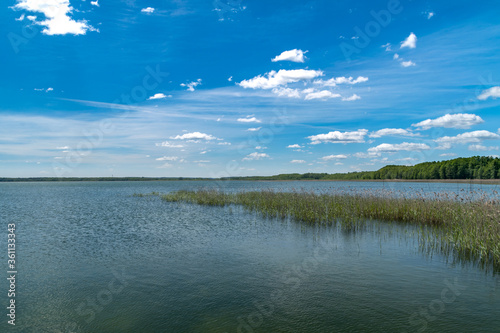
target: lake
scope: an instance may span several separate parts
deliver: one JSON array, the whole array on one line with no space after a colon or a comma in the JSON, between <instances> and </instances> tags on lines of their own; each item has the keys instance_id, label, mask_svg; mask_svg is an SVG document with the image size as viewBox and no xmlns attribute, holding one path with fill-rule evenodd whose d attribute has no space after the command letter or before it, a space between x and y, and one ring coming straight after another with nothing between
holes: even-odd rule
<instances>
[{"instance_id":1,"label":"lake","mask_svg":"<svg viewBox=\"0 0 500 333\"><path fill-rule=\"evenodd\" d=\"M422 253L413 227L372 222L366 231L350 233L327 227L310 226L287 220L267 219L237 207L220 208L165 202L156 197L133 198L133 193L167 192L183 189L214 188L221 186L227 191L271 189L283 191L302 190L321 192L383 190L410 195L416 191L431 196L435 193L455 193L460 196L475 196L478 192L497 197L498 186L441 183L321 182L246 182L167 181L163 182L71 182L49 183L0 183L0 211L6 235L9 222L16 224L16 325L14 329L7 324L7 274L4 268L2 299L5 313L0 331L35 332L340 332L500 332L500 285L498 276L467 263L458 263L438 253ZM7 248L5 235L2 239L2 257L7 267Z\"/></svg>"}]
</instances>

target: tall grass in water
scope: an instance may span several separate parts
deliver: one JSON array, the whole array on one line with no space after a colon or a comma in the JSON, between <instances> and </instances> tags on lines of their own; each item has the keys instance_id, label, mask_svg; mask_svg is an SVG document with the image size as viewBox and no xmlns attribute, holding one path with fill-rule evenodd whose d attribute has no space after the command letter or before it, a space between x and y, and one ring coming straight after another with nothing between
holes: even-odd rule
<instances>
[{"instance_id":1,"label":"tall grass in water","mask_svg":"<svg viewBox=\"0 0 500 333\"><path fill-rule=\"evenodd\" d=\"M421 225L420 240L449 253L454 253L460 257L487 265L492 263L496 271L500 266L500 202L485 196L481 198L474 197L464 198L457 195L451 197L447 194L437 194L432 198L417 195L410 197L388 195L372 192L366 192L358 194L326 194L307 192L277 192L268 190L255 192L228 193L212 190L200 190L196 191L182 191L161 195L161 199L172 202L186 202L214 206L240 205L252 211L257 211L268 217L286 218L290 217L296 220L311 224L322 224L337 225L346 230L356 230L364 226L367 220L375 220L406 223Z\"/></svg>"}]
</instances>

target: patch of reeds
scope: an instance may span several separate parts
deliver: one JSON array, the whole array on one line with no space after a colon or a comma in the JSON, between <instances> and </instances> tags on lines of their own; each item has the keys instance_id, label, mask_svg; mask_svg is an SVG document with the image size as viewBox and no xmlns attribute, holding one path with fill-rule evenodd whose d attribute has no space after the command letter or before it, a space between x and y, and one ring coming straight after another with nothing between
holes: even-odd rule
<instances>
[{"instance_id":1,"label":"patch of reeds","mask_svg":"<svg viewBox=\"0 0 500 333\"><path fill-rule=\"evenodd\" d=\"M339 226L345 230L356 230L363 227L367 220L374 220L415 224L421 226L420 240L439 248L448 253L452 252L462 257L485 264L492 263L496 267L500 267L500 201L486 197L465 199L457 195L437 194L432 198L416 194L409 197L384 195L374 192L365 192L360 194L297 192L278 192L270 190L251 192L227 193L214 190L199 190L195 191L181 191L160 195L162 199L171 202L185 202L213 206L240 205L252 211L261 212L265 217L280 218L290 217L296 220L311 224L326 224Z\"/></svg>"}]
</instances>

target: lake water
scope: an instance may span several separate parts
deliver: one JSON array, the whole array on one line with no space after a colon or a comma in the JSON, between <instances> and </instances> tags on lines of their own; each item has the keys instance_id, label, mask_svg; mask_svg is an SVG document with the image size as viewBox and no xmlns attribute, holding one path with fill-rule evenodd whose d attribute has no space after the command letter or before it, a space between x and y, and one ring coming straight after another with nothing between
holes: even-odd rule
<instances>
[{"instance_id":1,"label":"lake water","mask_svg":"<svg viewBox=\"0 0 500 333\"><path fill-rule=\"evenodd\" d=\"M0 214L5 235L1 240L3 271L1 296L4 312L0 332L324 332L500 332L500 285L498 277L468 264L456 264L439 254L423 255L411 227L396 227L374 222L369 230L355 233L341 232L333 228L313 227L294 222L263 218L238 208L223 208L164 202L155 197L133 197L134 193L164 192L220 186L215 182L70 182L66 183L0 183ZM227 191L264 189L326 191L357 191L386 189L408 193L417 190L427 193L483 191L494 197L497 186L461 184L346 182L234 182L221 183ZM7 324L7 223L15 223L17 260L16 291L16 327Z\"/></svg>"}]
</instances>

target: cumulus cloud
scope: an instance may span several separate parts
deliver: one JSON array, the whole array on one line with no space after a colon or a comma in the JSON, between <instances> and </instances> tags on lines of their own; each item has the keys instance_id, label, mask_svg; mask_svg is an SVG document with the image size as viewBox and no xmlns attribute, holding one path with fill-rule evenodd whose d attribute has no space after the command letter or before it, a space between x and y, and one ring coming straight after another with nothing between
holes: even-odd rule
<instances>
[{"instance_id":1,"label":"cumulus cloud","mask_svg":"<svg viewBox=\"0 0 500 333\"><path fill-rule=\"evenodd\" d=\"M197 132L193 132L191 133L186 133L182 135L178 135L173 137L170 137L170 139L179 140L204 140L208 141L215 140L219 140L216 137L208 134Z\"/></svg>"},{"instance_id":2,"label":"cumulus cloud","mask_svg":"<svg viewBox=\"0 0 500 333\"><path fill-rule=\"evenodd\" d=\"M413 127L417 127L420 129L425 130L429 129L433 127L439 127L461 129L467 129L474 125L480 124L484 122L482 118L474 114L463 114L447 114L441 117L434 119L428 119L423 121L416 124L412 124Z\"/></svg>"},{"instance_id":3,"label":"cumulus cloud","mask_svg":"<svg viewBox=\"0 0 500 333\"><path fill-rule=\"evenodd\" d=\"M468 150L473 151L484 151L499 150L499 147L497 146L491 146L487 147L483 145L479 144L475 144L473 145L469 145Z\"/></svg>"},{"instance_id":4,"label":"cumulus cloud","mask_svg":"<svg viewBox=\"0 0 500 333\"><path fill-rule=\"evenodd\" d=\"M412 32L405 40L401 42L401 47L399 48L409 48L413 49L417 47L416 46L417 39L416 35Z\"/></svg>"},{"instance_id":5,"label":"cumulus cloud","mask_svg":"<svg viewBox=\"0 0 500 333\"><path fill-rule=\"evenodd\" d=\"M187 87L187 90L190 91L195 91L195 89L197 86L202 84L202 79L197 79L199 80L195 81L185 84L186 83L181 83L180 86L185 87Z\"/></svg>"},{"instance_id":6,"label":"cumulus cloud","mask_svg":"<svg viewBox=\"0 0 500 333\"><path fill-rule=\"evenodd\" d=\"M427 144L417 143L412 143L404 142L400 144L390 144L384 143L374 147L368 149L368 152L373 153L385 153L383 152L392 153L402 151L418 151L429 150L430 148Z\"/></svg>"},{"instance_id":7,"label":"cumulus cloud","mask_svg":"<svg viewBox=\"0 0 500 333\"><path fill-rule=\"evenodd\" d=\"M371 138L379 138L383 136L399 135L402 136L419 136L419 134L416 134L404 129L398 128L386 128L373 132L371 132L369 136Z\"/></svg>"},{"instance_id":8,"label":"cumulus cloud","mask_svg":"<svg viewBox=\"0 0 500 333\"><path fill-rule=\"evenodd\" d=\"M182 148L185 146L177 144L173 144L167 141L163 142L154 144L159 147L176 148Z\"/></svg>"},{"instance_id":9,"label":"cumulus cloud","mask_svg":"<svg viewBox=\"0 0 500 333\"><path fill-rule=\"evenodd\" d=\"M255 152L253 153L252 153L243 158L243 161L252 160L259 160L265 158L269 158L270 156L268 154Z\"/></svg>"},{"instance_id":10,"label":"cumulus cloud","mask_svg":"<svg viewBox=\"0 0 500 333\"><path fill-rule=\"evenodd\" d=\"M333 155L325 156L321 158L323 161L338 160L342 159L346 159L348 156L343 154L338 154L340 155Z\"/></svg>"},{"instance_id":11,"label":"cumulus cloud","mask_svg":"<svg viewBox=\"0 0 500 333\"><path fill-rule=\"evenodd\" d=\"M251 131L251 132L255 131L259 131L262 127L259 127L255 128L248 128L247 131Z\"/></svg>"},{"instance_id":12,"label":"cumulus cloud","mask_svg":"<svg viewBox=\"0 0 500 333\"><path fill-rule=\"evenodd\" d=\"M96 31L96 29L89 25L87 21L83 20L77 21L73 20L70 16L74 9L70 4L69 0L19 0L13 9L20 9L32 12L41 13L45 16L45 20L34 22L37 24L45 27L42 31L43 34L50 35L63 35L67 34L80 35L85 35L87 31Z\"/></svg>"},{"instance_id":13,"label":"cumulus cloud","mask_svg":"<svg viewBox=\"0 0 500 333\"><path fill-rule=\"evenodd\" d=\"M477 98L480 100L485 100L491 97L491 98L495 99L500 97L500 86L496 86L491 88L490 88L483 91Z\"/></svg>"},{"instance_id":14,"label":"cumulus cloud","mask_svg":"<svg viewBox=\"0 0 500 333\"><path fill-rule=\"evenodd\" d=\"M458 155L455 153L442 153L444 154L440 154L439 156L444 157L453 157Z\"/></svg>"},{"instance_id":15,"label":"cumulus cloud","mask_svg":"<svg viewBox=\"0 0 500 333\"><path fill-rule=\"evenodd\" d=\"M172 97L173 96L169 95L168 96L162 93L158 93L148 98L148 100L150 100L163 99L168 97Z\"/></svg>"},{"instance_id":16,"label":"cumulus cloud","mask_svg":"<svg viewBox=\"0 0 500 333\"><path fill-rule=\"evenodd\" d=\"M413 61L409 60L410 61L402 61L401 64L403 67L417 66L416 65Z\"/></svg>"},{"instance_id":17,"label":"cumulus cloud","mask_svg":"<svg viewBox=\"0 0 500 333\"><path fill-rule=\"evenodd\" d=\"M155 8L149 7L141 9L142 14L143 13L147 13L150 14L154 12L155 10Z\"/></svg>"},{"instance_id":18,"label":"cumulus cloud","mask_svg":"<svg viewBox=\"0 0 500 333\"><path fill-rule=\"evenodd\" d=\"M311 70L300 69L296 70L286 70L272 71L263 76L260 75L248 80L243 80L237 84L244 88L261 89L271 89L286 85L289 83L297 82L303 80L309 80L324 75L322 71L318 70Z\"/></svg>"},{"instance_id":19,"label":"cumulus cloud","mask_svg":"<svg viewBox=\"0 0 500 333\"><path fill-rule=\"evenodd\" d=\"M244 118L238 118L237 120L238 122L249 123L261 123L261 120L260 120L255 117L246 116L248 117Z\"/></svg>"},{"instance_id":20,"label":"cumulus cloud","mask_svg":"<svg viewBox=\"0 0 500 333\"><path fill-rule=\"evenodd\" d=\"M342 98L342 101L353 101L361 99L361 97L356 94L351 95L353 96L347 97Z\"/></svg>"},{"instance_id":21,"label":"cumulus cloud","mask_svg":"<svg viewBox=\"0 0 500 333\"><path fill-rule=\"evenodd\" d=\"M435 140L435 142L442 144L449 144L447 145L456 144L476 143L480 143L484 140L496 140L500 139L500 135L484 130L477 130L479 131L466 132L453 137L447 136L442 137Z\"/></svg>"},{"instance_id":22,"label":"cumulus cloud","mask_svg":"<svg viewBox=\"0 0 500 333\"><path fill-rule=\"evenodd\" d=\"M273 88L272 92L281 97L298 98L302 97L298 89L295 89L280 87L276 88Z\"/></svg>"},{"instance_id":23,"label":"cumulus cloud","mask_svg":"<svg viewBox=\"0 0 500 333\"><path fill-rule=\"evenodd\" d=\"M435 14L434 12L428 12L427 15L427 19L431 19Z\"/></svg>"},{"instance_id":24,"label":"cumulus cloud","mask_svg":"<svg viewBox=\"0 0 500 333\"><path fill-rule=\"evenodd\" d=\"M91 3L90 1L91 5L95 6L100 7L99 2L98 4L98 0L94 1L91 1Z\"/></svg>"},{"instance_id":25,"label":"cumulus cloud","mask_svg":"<svg viewBox=\"0 0 500 333\"><path fill-rule=\"evenodd\" d=\"M324 134L315 135L306 137L311 140L311 144L328 143L361 143L365 142L364 139L368 132L368 130L364 129L358 129L357 131L345 132L335 131Z\"/></svg>"},{"instance_id":26,"label":"cumulus cloud","mask_svg":"<svg viewBox=\"0 0 500 333\"><path fill-rule=\"evenodd\" d=\"M304 148L298 144L293 144L288 146L286 147L288 148L297 149Z\"/></svg>"},{"instance_id":27,"label":"cumulus cloud","mask_svg":"<svg viewBox=\"0 0 500 333\"><path fill-rule=\"evenodd\" d=\"M353 77L341 77L333 78L326 80L319 79L314 81L314 84L316 84L324 86L328 86L333 87L339 84L350 84L352 85L365 82L369 80L367 77L359 76L357 77L359 78L353 79Z\"/></svg>"},{"instance_id":28,"label":"cumulus cloud","mask_svg":"<svg viewBox=\"0 0 500 333\"><path fill-rule=\"evenodd\" d=\"M322 91L317 91L308 93L304 98L305 100L322 99L322 100L332 98L337 98L341 97L341 95L336 93L332 93L331 91L325 90L320 90Z\"/></svg>"},{"instance_id":29,"label":"cumulus cloud","mask_svg":"<svg viewBox=\"0 0 500 333\"><path fill-rule=\"evenodd\" d=\"M299 49L292 49L294 50L285 51L283 52L279 55L272 59L272 62L283 61L290 61L300 63L304 63L304 54L308 52L309 51L303 51Z\"/></svg>"},{"instance_id":30,"label":"cumulus cloud","mask_svg":"<svg viewBox=\"0 0 500 333\"><path fill-rule=\"evenodd\" d=\"M302 164L307 162L304 160L291 160L290 163L295 164Z\"/></svg>"}]
</instances>

